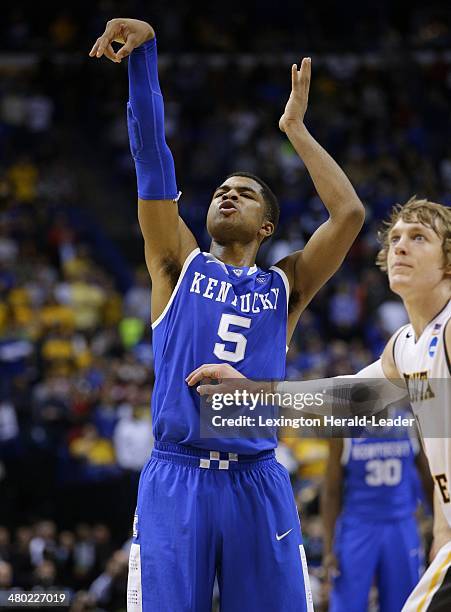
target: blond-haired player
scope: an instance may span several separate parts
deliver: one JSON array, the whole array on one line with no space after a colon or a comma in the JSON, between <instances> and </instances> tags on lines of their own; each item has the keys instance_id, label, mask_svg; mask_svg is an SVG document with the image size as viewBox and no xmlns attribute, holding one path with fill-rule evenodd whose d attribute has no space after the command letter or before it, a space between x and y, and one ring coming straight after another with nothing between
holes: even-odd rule
<instances>
[{"instance_id":1,"label":"blond-haired player","mask_svg":"<svg viewBox=\"0 0 451 612\"><path fill-rule=\"evenodd\" d=\"M377 257L377 264L387 273L391 290L401 297L411 322L397 331L387 344L380 359L360 372L366 378L386 378L392 380L404 379L423 440L436 490L436 513L434 529L434 559L403 607L403 612L433 612L451 610L451 398L449 391L451 368L451 303L451 209L443 205L414 197L402 206L396 206L380 235L382 247ZM213 378L240 377L229 365L210 364L197 369L188 379L190 386L206 377ZM201 394L212 390L204 385L199 388ZM393 399L387 398L387 402L397 399L395 390Z\"/></svg>"}]
</instances>

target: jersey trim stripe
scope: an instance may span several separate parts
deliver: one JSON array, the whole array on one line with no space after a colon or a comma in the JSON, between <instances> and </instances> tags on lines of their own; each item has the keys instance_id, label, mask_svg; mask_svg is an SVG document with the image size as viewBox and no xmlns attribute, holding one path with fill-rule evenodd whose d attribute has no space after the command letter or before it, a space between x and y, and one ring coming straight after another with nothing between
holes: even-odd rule
<instances>
[{"instance_id":1,"label":"jersey trim stripe","mask_svg":"<svg viewBox=\"0 0 451 612\"><path fill-rule=\"evenodd\" d=\"M392 355L395 366L398 370L399 371L396 361L395 351L396 343L399 337L404 330L406 330L409 325L410 324L405 325L399 329L393 342L392 349Z\"/></svg>"},{"instance_id":2,"label":"jersey trim stripe","mask_svg":"<svg viewBox=\"0 0 451 612\"><path fill-rule=\"evenodd\" d=\"M127 612L142 612L142 587L141 562L140 545L132 542L129 555L129 565L127 589Z\"/></svg>"},{"instance_id":3,"label":"jersey trim stripe","mask_svg":"<svg viewBox=\"0 0 451 612\"><path fill-rule=\"evenodd\" d=\"M450 302L450 300L449 299L446 303L440 310L429 322L426 326L426 327L430 325L431 323L443 313L448 306Z\"/></svg>"},{"instance_id":4,"label":"jersey trim stripe","mask_svg":"<svg viewBox=\"0 0 451 612\"><path fill-rule=\"evenodd\" d=\"M226 265L212 254L209 252L202 252L205 257L206 257L207 261L207 263L212 263L214 262L218 264L224 271L229 276L229 272Z\"/></svg>"},{"instance_id":5,"label":"jersey trim stripe","mask_svg":"<svg viewBox=\"0 0 451 612\"><path fill-rule=\"evenodd\" d=\"M444 571L449 565L451 562L451 553L449 553L445 559L437 569L431 579L429 587L419 604L417 612L422 612L423 610L427 610L426 604L429 603L436 592L440 587L443 581L444 577L441 576Z\"/></svg>"},{"instance_id":6,"label":"jersey trim stripe","mask_svg":"<svg viewBox=\"0 0 451 612\"><path fill-rule=\"evenodd\" d=\"M349 461L351 453L352 447L352 440L349 438L344 438L343 441L343 445L342 452L340 460L341 465L346 465Z\"/></svg>"},{"instance_id":7,"label":"jersey trim stripe","mask_svg":"<svg viewBox=\"0 0 451 612\"><path fill-rule=\"evenodd\" d=\"M451 376L451 365L446 342L446 330L448 325L451 320L451 317L446 323L444 327L443 334L443 343L444 351L448 368L448 371Z\"/></svg>"},{"instance_id":8,"label":"jersey trim stripe","mask_svg":"<svg viewBox=\"0 0 451 612\"><path fill-rule=\"evenodd\" d=\"M313 603L313 598L311 589L306 557L305 550L302 544L299 546L299 550L301 561L304 583L305 596L306 598L307 612L314 612Z\"/></svg>"},{"instance_id":9,"label":"jersey trim stripe","mask_svg":"<svg viewBox=\"0 0 451 612\"><path fill-rule=\"evenodd\" d=\"M179 278L175 287L166 306L161 314L152 325L152 329L155 329L158 324L162 321L169 309L175 297L189 265L194 258L200 253L200 249L196 247L187 257L183 265Z\"/></svg>"},{"instance_id":10,"label":"jersey trim stripe","mask_svg":"<svg viewBox=\"0 0 451 612\"><path fill-rule=\"evenodd\" d=\"M439 589L435 593L430 603L428 608L428 612L438 612L451 609L451 566L447 571Z\"/></svg>"},{"instance_id":11,"label":"jersey trim stripe","mask_svg":"<svg viewBox=\"0 0 451 612\"><path fill-rule=\"evenodd\" d=\"M281 277L284 284L286 293L287 314L288 316L288 308L290 292L289 287L289 282L287 277L284 271L278 267L276 266L272 266L271 265L270 270L274 270Z\"/></svg>"}]
</instances>

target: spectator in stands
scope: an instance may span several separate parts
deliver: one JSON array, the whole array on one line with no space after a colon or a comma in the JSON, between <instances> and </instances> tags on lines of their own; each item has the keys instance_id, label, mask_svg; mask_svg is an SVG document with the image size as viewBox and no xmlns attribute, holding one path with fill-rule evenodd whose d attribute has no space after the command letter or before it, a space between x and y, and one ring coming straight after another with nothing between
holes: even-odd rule
<instances>
[{"instance_id":1,"label":"spectator in stands","mask_svg":"<svg viewBox=\"0 0 451 612\"><path fill-rule=\"evenodd\" d=\"M5 561L0 560L0 589L5 590L10 590L13 586L13 569L11 564Z\"/></svg>"}]
</instances>

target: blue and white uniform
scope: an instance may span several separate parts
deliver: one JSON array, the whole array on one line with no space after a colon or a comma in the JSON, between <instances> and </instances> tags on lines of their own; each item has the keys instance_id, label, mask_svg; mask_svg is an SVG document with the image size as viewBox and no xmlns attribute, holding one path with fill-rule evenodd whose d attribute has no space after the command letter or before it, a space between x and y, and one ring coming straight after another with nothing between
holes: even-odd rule
<instances>
[{"instance_id":1,"label":"blue and white uniform","mask_svg":"<svg viewBox=\"0 0 451 612\"><path fill-rule=\"evenodd\" d=\"M335 552L339 565L340 574L334 581L331 597L330 612L366 612L371 585L375 582L378 588L380 612L400 612L405 601L420 578L423 558L416 520L414 516L418 501L418 476L415 465L415 457L418 452L418 441L407 436L389 439L375 438L359 438L345 439L342 457L344 484L342 511L336 526L335 537Z\"/></svg>"},{"instance_id":2,"label":"blue and white uniform","mask_svg":"<svg viewBox=\"0 0 451 612\"><path fill-rule=\"evenodd\" d=\"M275 267L265 272L256 266L239 268L225 264L210 254L195 249L187 258L174 291L163 313L153 324L153 341L156 379L152 401L155 448L141 475L129 569L128 612L210 612L214 579L217 574L221 595L221 611L300 612L313 610L298 516L287 471L274 459L276 436L239 438L203 437L200 430L200 397L185 381L186 376L201 364L228 362L249 378L283 380L285 372L288 284L285 274Z\"/></svg>"}]
</instances>

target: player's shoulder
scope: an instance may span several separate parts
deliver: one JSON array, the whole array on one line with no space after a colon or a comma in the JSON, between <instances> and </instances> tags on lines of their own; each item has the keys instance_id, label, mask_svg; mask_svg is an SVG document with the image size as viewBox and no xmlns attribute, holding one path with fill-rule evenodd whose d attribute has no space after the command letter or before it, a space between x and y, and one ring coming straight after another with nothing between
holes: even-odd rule
<instances>
[{"instance_id":1,"label":"player's shoulder","mask_svg":"<svg viewBox=\"0 0 451 612\"><path fill-rule=\"evenodd\" d=\"M285 270L277 264L270 267L269 270L261 270L261 273L265 274L266 273L271 273L275 277L281 279L285 288L287 296L288 297L290 293L290 282Z\"/></svg>"},{"instance_id":2,"label":"player's shoulder","mask_svg":"<svg viewBox=\"0 0 451 612\"><path fill-rule=\"evenodd\" d=\"M408 338L411 330L411 324L406 324L398 329L391 337L388 341L381 356L382 366L385 376L389 379L399 378L400 376L396 363L396 352L397 344L404 339Z\"/></svg>"},{"instance_id":3,"label":"player's shoulder","mask_svg":"<svg viewBox=\"0 0 451 612\"><path fill-rule=\"evenodd\" d=\"M410 323L404 325L399 328L393 333L386 346L386 350L390 350L393 354L396 349L397 343L402 341L411 337L412 331L412 327Z\"/></svg>"},{"instance_id":4,"label":"player's shoulder","mask_svg":"<svg viewBox=\"0 0 451 612\"><path fill-rule=\"evenodd\" d=\"M444 347L447 361L449 370L451 374L451 322L450 324L451 318L451 313L445 323L444 332Z\"/></svg>"},{"instance_id":5,"label":"player's shoulder","mask_svg":"<svg viewBox=\"0 0 451 612\"><path fill-rule=\"evenodd\" d=\"M444 324L444 335L447 347L451 349L451 309L447 309L450 311L447 314Z\"/></svg>"}]
</instances>

